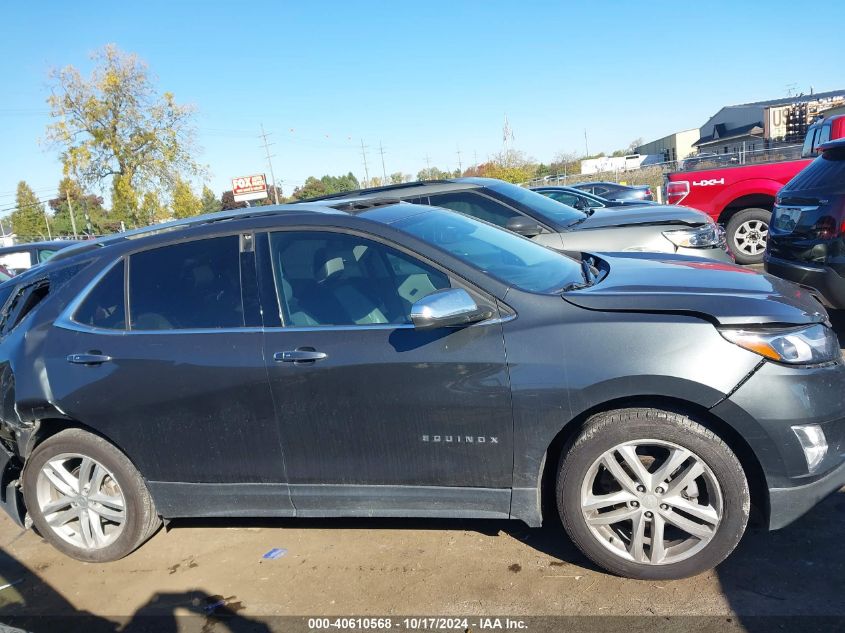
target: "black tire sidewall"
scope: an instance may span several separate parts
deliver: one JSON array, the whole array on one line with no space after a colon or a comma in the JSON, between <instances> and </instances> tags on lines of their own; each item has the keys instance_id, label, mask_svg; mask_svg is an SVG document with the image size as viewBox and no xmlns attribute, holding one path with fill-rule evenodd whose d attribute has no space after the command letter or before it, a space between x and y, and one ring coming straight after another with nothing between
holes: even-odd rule
<instances>
[{"instance_id":1,"label":"black tire sidewall","mask_svg":"<svg viewBox=\"0 0 845 633\"><path fill-rule=\"evenodd\" d=\"M22 479L23 494L27 509L35 527L40 535L58 550L75 559L86 562L107 562L122 558L135 549L145 536L149 519L146 487L138 472L126 456L100 437L80 431L71 430L62 432L47 439L35 449L25 464ZM74 453L90 457L100 463L112 473L121 489L126 505L126 520L121 534L113 543L101 549L89 550L77 547L61 538L47 523L38 505L36 490L38 474L45 463L61 453Z\"/></svg>"},{"instance_id":2,"label":"black tire sidewall","mask_svg":"<svg viewBox=\"0 0 845 633\"><path fill-rule=\"evenodd\" d=\"M743 264L752 264L762 262L763 256L762 252L757 256L750 256L741 252L736 242L736 232L741 225L750 220L759 220L764 222L768 226L771 221L771 212L765 209L759 208L749 208L738 212L732 216L728 223L726 228L730 249L738 263Z\"/></svg>"},{"instance_id":3,"label":"black tire sidewall","mask_svg":"<svg viewBox=\"0 0 845 633\"><path fill-rule=\"evenodd\" d=\"M744 533L750 509L750 497L746 479L739 461L722 441L713 442L705 429L681 416L685 426L677 426L666 420L633 418L619 423L604 425L599 429L587 429L562 460L559 471L557 490L558 506L565 529L577 546L596 564L618 575L641 579L677 579L696 575L715 567L733 551ZM671 442L689 449L701 458L713 472L720 486L723 498L723 515L715 536L705 548L690 558L669 565L648 565L626 560L612 553L591 533L582 516L580 502L581 486L589 468L601 454L619 444L633 440L646 438Z\"/></svg>"}]
</instances>

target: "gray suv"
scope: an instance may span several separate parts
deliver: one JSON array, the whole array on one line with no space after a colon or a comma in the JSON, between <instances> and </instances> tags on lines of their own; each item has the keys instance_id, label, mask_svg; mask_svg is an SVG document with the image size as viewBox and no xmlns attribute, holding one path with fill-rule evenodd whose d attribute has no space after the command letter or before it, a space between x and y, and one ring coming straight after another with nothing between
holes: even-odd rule
<instances>
[{"instance_id":1,"label":"gray suv","mask_svg":"<svg viewBox=\"0 0 845 633\"><path fill-rule=\"evenodd\" d=\"M554 249L570 252L614 252L627 251L669 253L707 258L731 263L735 260L727 249L723 230L708 215L693 209L675 206L651 205L642 207L578 210L533 191L500 180L484 178L460 178L448 180L420 182L361 190L307 200L341 209L352 208L362 200L380 198L392 199L447 208L482 220L517 233Z\"/></svg>"}]
</instances>

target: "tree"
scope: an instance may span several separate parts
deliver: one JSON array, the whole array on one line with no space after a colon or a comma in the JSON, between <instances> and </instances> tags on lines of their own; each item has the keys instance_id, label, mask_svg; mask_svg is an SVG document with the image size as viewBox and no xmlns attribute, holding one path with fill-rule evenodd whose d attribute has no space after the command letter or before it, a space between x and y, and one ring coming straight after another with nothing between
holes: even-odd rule
<instances>
[{"instance_id":1,"label":"tree","mask_svg":"<svg viewBox=\"0 0 845 633\"><path fill-rule=\"evenodd\" d=\"M447 171L443 171L436 167L429 167L419 171L417 175L417 180L423 181L424 180L437 180L446 179L452 177L452 173Z\"/></svg>"},{"instance_id":2,"label":"tree","mask_svg":"<svg viewBox=\"0 0 845 633\"><path fill-rule=\"evenodd\" d=\"M177 104L171 92L157 93L153 78L144 62L111 44L91 55L96 65L89 78L83 77L77 68L70 66L51 72L52 93L48 100L53 121L47 128L47 140L60 148L65 174L77 176L83 186L101 186L110 179L114 201L112 219L137 223L139 192L157 189L171 191L180 176L199 174L205 170L192 158L194 131L192 106Z\"/></svg>"},{"instance_id":3,"label":"tree","mask_svg":"<svg viewBox=\"0 0 845 633\"><path fill-rule=\"evenodd\" d=\"M389 175L389 180L391 184L401 184L406 182L410 182L412 177L408 174L404 174L401 172L396 172Z\"/></svg>"},{"instance_id":4,"label":"tree","mask_svg":"<svg viewBox=\"0 0 845 633\"><path fill-rule=\"evenodd\" d=\"M174 217L178 219L191 217L201 213L201 201L193 192L188 182L178 179L175 184L172 197L172 208Z\"/></svg>"},{"instance_id":5,"label":"tree","mask_svg":"<svg viewBox=\"0 0 845 633\"><path fill-rule=\"evenodd\" d=\"M315 197L354 190L360 188L359 180L350 172L343 176L333 176L325 175L319 179L312 176L308 177L302 187L297 187L292 194L295 199L302 200Z\"/></svg>"},{"instance_id":6,"label":"tree","mask_svg":"<svg viewBox=\"0 0 845 633\"><path fill-rule=\"evenodd\" d=\"M30 186L24 181L19 181L16 192L16 207L11 215L12 228L19 241L34 241L46 239L50 233L48 229L44 206L39 200Z\"/></svg>"},{"instance_id":7,"label":"tree","mask_svg":"<svg viewBox=\"0 0 845 633\"><path fill-rule=\"evenodd\" d=\"M141 205L140 212L141 217L146 224L153 224L162 222L167 220L172 219L168 209L163 205L157 193L151 191L144 194Z\"/></svg>"},{"instance_id":8,"label":"tree","mask_svg":"<svg viewBox=\"0 0 845 633\"><path fill-rule=\"evenodd\" d=\"M234 195L232 190L228 190L223 192L221 196L221 210L229 210L241 208L245 208L248 206L246 202L236 202L234 199Z\"/></svg>"},{"instance_id":9,"label":"tree","mask_svg":"<svg viewBox=\"0 0 845 633\"><path fill-rule=\"evenodd\" d=\"M78 182L66 176L59 183L57 197L49 200L48 204L52 211L51 229L54 236L59 235L72 236L75 222L77 236L87 231L89 219L93 229L104 217L103 199L99 196L86 193ZM71 205L73 212L73 222L71 219ZM67 203L70 198L70 207Z\"/></svg>"},{"instance_id":10,"label":"tree","mask_svg":"<svg viewBox=\"0 0 845 633\"><path fill-rule=\"evenodd\" d=\"M266 206L275 204L274 185L269 185L268 183L267 188L268 194L266 198L264 198L250 202L250 205L255 206ZM275 186L275 189L278 193L279 202L284 204L284 196L281 187Z\"/></svg>"},{"instance_id":11,"label":"tree","mask_svg":"<svg viewBox=\"0 0 845 633\"><path fill-rule=\"evenodd\" d=\"M222 210L222 203L215 195L213 191L206 185L204 184L200 201L200 205L202 213L213 213Z\"/></svg>"}]
</instances>

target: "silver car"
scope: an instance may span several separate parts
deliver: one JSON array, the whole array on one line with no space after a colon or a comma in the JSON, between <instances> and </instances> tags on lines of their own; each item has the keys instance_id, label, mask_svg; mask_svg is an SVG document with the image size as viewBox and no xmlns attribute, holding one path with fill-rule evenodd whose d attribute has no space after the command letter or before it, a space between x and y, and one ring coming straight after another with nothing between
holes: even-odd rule
<instances>
[{"instance_id":1,"label":"silver car","mask_svg":"<svg viewBox=\"0 0 845 633\"><path fill-rule=\"evenodd\" d=\"M527 237L553 249L571 252L619 252L626 251L682 254L733 263L733 257L728 249L723 229L707 215L694 209L672 205L656 205L579 210L551 199L536 192L500 180L484 178L458 178L454 179L410 183L346 192L311 200L334 208L352 211L366 199L398 200L447 208L491 223Z\"/></svg>"}]
</instances>

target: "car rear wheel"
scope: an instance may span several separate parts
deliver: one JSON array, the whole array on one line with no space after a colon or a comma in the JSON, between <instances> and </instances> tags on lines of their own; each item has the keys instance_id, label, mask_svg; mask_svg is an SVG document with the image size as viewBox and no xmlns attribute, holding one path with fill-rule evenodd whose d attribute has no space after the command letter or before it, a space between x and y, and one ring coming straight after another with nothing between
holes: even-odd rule
<instances>
[{"instance_id":1,"label":"car rear wheel","mask_svg":"<svg viewBox=\"0 0 845 633\"><path fill-rule=\"evenodd\" d=\"M749 208L738 212L732 216L727 225L727 231L730 248L739 264L754 264L762 262L766 246L771 215L770 211L760 208Z\"/></svg>"},{"instance_id":2,"label":"car rear wheel","mask_svg":"<svg viewBox=\"0 0 845 633\"><path fill-rule=\"evenodd\" d=\"M150 537L161 524L143 479L126 456L103 438L79 429L69 429L52 436L36 447L25 465L22 486L27 509L38 532L57 549L78 560L89 562L105 562L119 559L130 553Z\"/></svg>"},{"instance_id":3,"label":"car rear wheel","mask_svg":"<svg viewBox=\"0 0 845 633\"><path fill-rule=\"evenodd\" d=\"M575 544L597 565L622 576L643 579L671 579L688 577L712 568L731 553L743 535L748 519L750 500L748 485L742 467L730 448L708 429L680 414L653 409L625 409L596 415L590 420L561 461L557 485L558 506L565 529Z\"/></svg>"}]
</instances>

